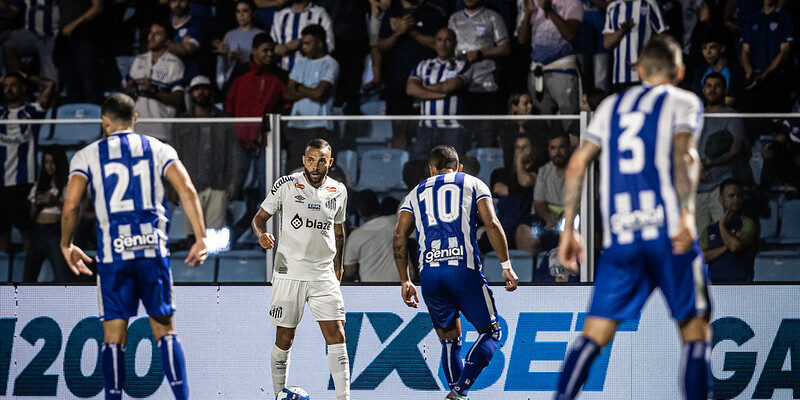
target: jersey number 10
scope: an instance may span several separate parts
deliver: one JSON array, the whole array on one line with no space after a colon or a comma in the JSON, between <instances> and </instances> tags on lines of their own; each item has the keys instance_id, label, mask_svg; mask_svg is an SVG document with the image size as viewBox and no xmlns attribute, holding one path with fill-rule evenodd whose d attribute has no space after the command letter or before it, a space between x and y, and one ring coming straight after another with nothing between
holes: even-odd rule
<instances>
[{"instance_id":1,"label":"jersey number 10","mask_svg":"<svg viewBox=\"0 0 800 400\"><path fill-rule=\"evenodd\" d=\"M425 205L425 212L428 226L433 226L437 225L439 221L446 223L454 221L459 217L460 209L458 202L460 198L460 188L456 184L448 183L439 187L436 194L437 200L435 206L433 197L434 187L426 187L419 196L419 201ZM434 207L436 212L434 213Z\"/></svg>"},{"instance_id":2,"label":"jersey number 10","mask_svg":"<svg viewBox=\"0 0 800 400\"><path fill-rule=\"evenodd\" d=\"M139 180L142 198L142 209L153 209L152 198L152 192L150 174L150 165L148 160L142 159L130 169L124 164L113 162L105 164L104 169L104 174L106 178L116 174L117 181L112 193L109 203L109 209L111 213L134 211L134 199L123 199L129 185L131 171Z\"/></svg>"}]
</instances>

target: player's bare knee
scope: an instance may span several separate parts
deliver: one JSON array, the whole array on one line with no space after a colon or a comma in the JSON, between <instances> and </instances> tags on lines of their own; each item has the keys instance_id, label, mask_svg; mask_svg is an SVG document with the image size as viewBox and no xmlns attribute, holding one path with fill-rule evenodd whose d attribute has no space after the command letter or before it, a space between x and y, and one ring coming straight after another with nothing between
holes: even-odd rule
<instances>
[{"instance_id":1,"label":"player's bare knee","mask_svg":"<svg viewBox=\"0 0 800 400\"><path fill-rule=\"evenodd\" d=\"M344 321L321 321L320 324L321 330L325 339L327 344L338 344L345 343Z\"/></svg>"},{"instance_id":2,"label":"player's bare knee","mask_svg":"<svg viewBox=\"0 0 800 400\"><path fill-rule=\"evenodd\" d=\"M481 328L475 330L480 334L485 334L492 333L496 331L500 330L499 323L495 322L495 323L487 327Z\"/></svg>"},{"instance_id":3,"label":"player's bare knee","mask_svg":"<svg viewBox=\"0 0 800 400\"><path fill-rule=\"evenodd\" d=\"M127 320L123 319L113 319L115 320L103 321L104 339L104 343L117 343L125 345L127 340Z\"/></svg>"},{"instance_id":4,"label":"player's bare knee","mask_svg":"<svg viewBox=\"0 0 800 400\"><path fill-rule=\"evenodd\" d=\"M277 347L283 350L289 350L292 346L295 335L295 328L280 327L279 325L276 330L276 341L275 343Z\"/></svg>"},{"instance_id":5,"label":"player's bare knee","mask_svg":"<svg viewBox=\"0 0 800 400\"><path fill-rule=\"evenodd\" d=\"M710 340L711 336L711 331L709 323L708 316L700 316L698 317L693 317L679 322L679 327L682 341L686 342Z\"/></svg>"},{"instance_id":6,"label":"player's bare knee","mask_svg":"<svg viewBox=\"0 0 800 400\"><path fill-rule=\"evenodd\" d=\"M584 323L582 332L584 336L590 339L599 346L603 347L609 344L614 338L619 321L616 321L602 318L588 317Z\"/></svg>"},{"instance_id":7,"label":"player's bare knee","mask_svg":"<svg viewBox=\"0 0 800 400\"><path fill-rule=\"evenodd\" d=\"M150 319L151 330L155 340L159 340L166 335L175 333L173 322L172 315L167 315L163 316L151 316Z\"/></svg>"},{"instance_id":8,"label":"player's bare knee","mask_svg":"<svg viewBox=\"0 0 800 400\"><path fill-rule=\"evenodd\" d=\"M437 336L442 340L452 340L461 337L462 332L461 331L460 319L457 318L452 321L450 325L444 328L436 328Z\"/></svg>"}]
</instances>

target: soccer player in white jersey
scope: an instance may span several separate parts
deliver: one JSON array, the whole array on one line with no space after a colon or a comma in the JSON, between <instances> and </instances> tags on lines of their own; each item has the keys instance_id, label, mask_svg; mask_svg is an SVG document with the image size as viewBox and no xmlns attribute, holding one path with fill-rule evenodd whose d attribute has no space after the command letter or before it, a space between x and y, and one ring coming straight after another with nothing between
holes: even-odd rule
<instances>
[{"instance_id":1,"label":"soccer player in white jersey","mask_svg":"<svg viewBox=\"0 0 800 400\"><path fill-rule=\"evenodd\" d=\"M73 234L79 218L78 208L88 186L91 194L97 219L97 276L99 307L104 330L102 361L106 399L121 399L125 376L125 347L129 318L136 315L140 299L149 315L152 332L161 350L163 369L176 399L188 399L188 392L183 351L175 333L172 318L175 309L172 296L172 282L168 258L166 227L168 220L165 210L166 200L162 177L167 179L177 191L197 238L185 262L191 266L201 265L206 258L205 229L198 196L186 171L173 148L151 137L136 134L133 130L137 117L133 100L125 94L114 94L105 100L101 109L102 127L107 137L93 143L76 153L71 162L66 198L63 206L61 250L71 270L76 274L92 274L85 264L92 260L79 248L72 243Z\"/></svg>"},{"instance_id":2,"label":"soccer player in white jersey","mask_svg":"<svg viewBox=\"0 0 800 400\"><path fill-rule=\"evenodd\" d=\"M617 95L610 96L600 104L589 126L587 138L573 155L567 168L564 191L565 229L560 238L559 260L567 268L577 273L581 255L581 237L572 227L580 201L581 186L586 168L600 153L600 199L603 228L603 250L598 262L592 302L580 336L573 345L564 362L555 398L559 400L574 399L587 379L591 365L601 351L613 338L620 321L638 316L647 299L656 287L660 288L673 317L678 323L683 344L682 351L683 397L690 400L706 399L710 397L712 376L709 363L711 349L709 320L711 308L706 289L707 271L697 239L694 214L699 167L696 140L702 128L702 102L693 93L674 87L685 75L680 46L671 38L663 36L653 39L646 45L636 67L644 83Z\"/></svg>"},{"instance_id":3,"label":"soccer player in white jersey","mask_svg":"<svg viewBox=\"0 0 800 400\"><path fill-rule=\"evenodd\" d=\"M350 372L344 332L345 312L340 285L343 272L343 258L347 194L345 185L326 176L333 163L331 146L323 139L313 139L308 142L302 159L305 170L279 178L271 188L252 222L252 227L262 247L271 250L275 244L275 235L266 232L266 222L280 211L281 222L278 245L274 264L270 313L272 324L276 326L276 341L271 354L271 370L274 389L276 394L285 387L295 330L301 319L307 302L319 325L327 345L328 362L338 400L350 400Z\"/></svg>"},{"instance_id":4,"label":"soccer player in white jersey","mask_svg":"<svg viewBox=\"0 0 800 400\"><path fill-rule=\"evenodd\" d=\"M416 289L409 277L407 245L408 236L415 227L418 233L418 248L422 293L434 326L442 345L442 367L451 390L446 399L466 399L467 392L482 370L488 365L499 345L502 333L499 326L493 296L482 272L480 255L476 237L478 216L484 223L487 235L502 264L506 290L513 291L517 287L518 279L510 263L506 238L495 212L489 189L482 181L461 171L457 152L453 147L440 145L431 150L428 167L432 176L422 182L408 194L400 208L393 241L395 262L400 276L403 300L410 307L416 308L418 303ZM461 358L462 333L459 312L475 327L479 335L465 359Z\"/></svg>"}]
</instances>

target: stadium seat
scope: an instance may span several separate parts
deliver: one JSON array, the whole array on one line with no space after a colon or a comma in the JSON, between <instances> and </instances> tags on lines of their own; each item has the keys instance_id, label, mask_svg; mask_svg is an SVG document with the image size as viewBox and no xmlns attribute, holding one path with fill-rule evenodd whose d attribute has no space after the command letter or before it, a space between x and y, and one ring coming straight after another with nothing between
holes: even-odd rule
<instances>
[{"instance_id":1,"label":"stadium seat","mask_svg":"<svg viewBox=\"0 0 800 400\"><path fill-rule=\"evenodd\" d=\"M753 154L749 161L749 163L753 176L755 184L758 185L760 184L760 179L761 173L763 166L763 161L762 157L760 153L755 153L755 148Z\"/></svg>"},{"instance_id":2,"label":"stadium seat","mask_svg":"<svg viewBox=\"0 0 800 400\"><path fill-rule=\"evenodd\" d=\"M754 266L754 281L797 281L800 276L800 252L781 250L775 250L773 251L765 251L756 255Z\"/></svg>"},{"instance_id":3,"label":"stadium seat","mask_svg":"<svg viewBox=\"0 0 800 400\"><path fill-rule=\"evenodd\" d=\"M173 252L169 257L172 274L173 282L214 282L216 257L209 257L204 264L196 267L189 267L184 261L188 255L188 251Z\"/></svg>"},{"instance_id":4,"label":"stadium seat","mask_svg":"<svg viewBox=\"0 0 800 400\"><path fill-rule=\"evenodd\" d=\"M515 272L519 278L519 282L531 282L533 277L533 258L531 254L521 250L509 250L510 259ZM502 271L502 267L496 253L490 252L485 255L483 262L483 272L488 282L493 283L503 283Z\"/></svg>"},{"instance_id":5,"label":"stadium seat","mask_svg":"<svg viewBox=\"0 0 800 400\"><path fill-rule=\"evenodd\" d=\"M168 229L168 235L169 239L174 240L183 240L187 238L187 236L184 231L183 226L184 222L183 211L181 207L175 207L170 213L169 217L170 221Z\"/></svg>"},{"instance_id":6,"label":"stadium seat","mask_svg":"<svg viewBox=\"0 0 800 400\"><path fill-rule=\"evenodd\" d=\"M800 200L791 200L784 203L781 208L780 215L781 226L779 235L778 236L778 242L782 244L800 244Z\"/></svg>"},{"instance_id":7,"label":"stadium seat","mask_svg":"<svg viewBox=\"0 0 800 400\"><path fill-rule=\"evenodd\" d=\"M134 60L134 56L117 56L115 58L116 64L123 82L122 85L124 88L124 82L129 73L132 66Z\"/></svg>"},{"instance_id":8,"label":"stadium seat","mask_svg":"<svg viewBox=\"0 0 800 400\"><path fill-rule=\"evenodd\" d=\"M44 146L57 145L59 144L52 141L53 131L52 124L42 124L40 127L38 139L38 146ZM46 111L45 119L53 119L53 108L51 108Z\"/></svg>"},{"instance_id":9,"label":"stadium seat","mask_svg":"<svg viewBox=\"0 0 800 400\"><path fill-rule=\"evenodd\" d=\"M0 252L0 282L9 282L10 278L9 274L11 270L11 258L8 253Z\"/></svg>"},{"instance_id":10,"label":"stadium seat","mask_svg":"<svg viewBox=\"0 0 800 400\"><path fill-rule=\"evenodd\" d=\"M503 153L501 148L476 148L467 152L467 156L474 157L477 159L480 165L480 171L478 176L482 181L488 185L490 184L490 178L493 171L504 166Z\"/></svg>"},{"instance_id":11,"label":"stadium seat","mask_svg":"<svg viewBox=\"0 0 800 400\"><path fill-rule=\"evenodd\" d=\"M42 266L39 274L37 278L37 282L52 282L55 280L54 275L52 263L47 259L45 259Z\"/></svg>"},{"instance_id":12,"label":"stadium seat","mask_svg":"<svg viewBox=\"0 0 800 400\"><path fill-rule=\"evenodd\" d=\"M231 217L228 226L234 226L245 217L246 211L246 204L242 201L232 201L228 203L227 210Z\"/></svg>"},{"instance_id":13,"label":"stadium seat","mask_svg":"<svg viewBox=\"0 0 800 400\"><path fill-rule=\"evenodd\" d=\"M256 250L234 250L218 254L219 265L217 282L266 282L267 274L265 252Z\"/></svg>"},{"instance_id":14,"label":"stadium seat","mask_svg":"<svg viewBox=\"0 0 800 400\"><path fill-rule=\"evenodd\" d=\"M22 239L20 231L18 230L16 226L12 226L11 233L11 239L10 239L12 244L20 244L22 243Z\"/></svg>"},{"instance_id":15,"label":"stadium seat","mask_svg":"<svg viewBox=\"0 0 800 400\"><path fill-rule=\"evenodd\" d=\"M23 282L23 277L26 252L19 252L14 254L11 263L11 282Z\"/></svg>"},{"instance_id":16,"label":"stadium seat","mask_svg":"<svg viewBox=\"0 0 800 400\"><path fill-rule=\"evenodd\" d=\"M775 237L778 233L778 217L779 205L777 201L771 198L769 202L770 214L770 218L762 218L759 220L760 224L760 238L769 241Z\"/></svg>"},{"instance_id":17,"label":"stadium seat","mask_svg":"<svg viewBox=\"0 0 800 400\"><path fill-rule=\"evenodd\" d=\"M356 142L360 144L379 143L386 143L392 138L392 128L391 121L387 120L370 120L368 129L369 134L366 136L356 138ZM375 99L364 102L361 106L360 109L363 115L372 115L381 116L385 115L386 105L385 101L376 99Z\"/></svg>"},{"instance_id":18,"label":"stadium seat","mask_svg":"<svg viewBox=\"0 0 800 400\"><path fill-rule=\"evenodd\" d=\"M344 173L347 179L346 183L348 187L356 187L358 176L358 156L356 152L352 150L344 150L337 153L335 159L335 163Z\"/></svg>"},{"instance_id":19,"label":"stadium seat","mask_svg":"<svg viewBox=\"0 0 800 400\"><path fill-rule=\"evenodd\" d=\"M359 170L359 186L360 190L367 189L371 189L377 192L385 192L394 189L401 189L405 188L402 177L402 167L409 159L409 155L406 151L397 149L375 149L365 151L360 155Z\"/></svg>"},{"instance_id":20,"label":"stadium seat","mask_svg":"<svg viewBox=\"0 0 800 400\"><path fill-rule=\"evenodd\" d=\"M75 146L88 144L100 138L101 132L99 124L56 124L53 129L53 136L51 140L53 144L68 146ZM77 103L61 105L56 111L56 119L100 119L100 106L93 104L88 104Z\"/></svg>"}]
</instances>

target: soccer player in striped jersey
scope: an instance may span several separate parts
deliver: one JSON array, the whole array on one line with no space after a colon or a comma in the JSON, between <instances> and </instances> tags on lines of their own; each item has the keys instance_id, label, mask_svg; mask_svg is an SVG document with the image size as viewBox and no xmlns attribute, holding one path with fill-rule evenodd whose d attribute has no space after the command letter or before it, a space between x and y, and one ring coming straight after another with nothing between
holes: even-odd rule
<instances>
[{"instance_id":1,"label":"soccer player in striped jersey","mask_svg":"<svg viewBox=\"0 0 800 400\"><path fill-rule=\"evenodd\" d=\"M431 177L423 181L407 195L400 208L393 240L395 262L400 276L403 300L410 307L416 308L419 304L416 289L409 276L407 249L408 236L415 227L418 233L418 248L422 294L442 346L442 365L451 390L446 399L466 399L467 392L482 370L488 365L499 345L502 333L499 326L493 297L482 272L480 255L477 244L477 217L481 218L493 248L501 261L506 290L513 291L517 288L518 280L509 259L506 237L496 216L489 189L482 181L463 172L454 147L440 145L431 150L428 165ZM461 355L462 334L459 313L460 311L480 334L463 361Z\"/></svg>"},{"instance_id":2,"label":"soccer player in striped jersey","mask_svg":"<svg viewBox=\"0 0 800 400\"><path fill-rule=\"evenodd\" d=\"M101 355L106 399L121 399L125 375L125 347L129 318L136 316L140 299L149 315L152 332L161 350L163 369L176 399L188 399L188 392L183 351L176 335L172 319L174 311L171 272L168 264L166 198L162 178L166 178L178 192L183 207L191 223L196 240L185 262L191 266L201 265L206 257L204 220L195 188L173 148L151 137L137 134L133 131L137 116L134 110L134 102L129 96L119 93L106 98L101 110L102 126L106 137L87 146L75 154L71 162L66 198L63 207L61 249L69 267L76 274L92 274L87 265L91 260L82 250L72 243L74 231L79 219L78 209L87 187L93 199L97 222L97 277L100 318L103 322L104 338Z\"/></svg>"},{"instance_id":3,"label":"soccer player in striped jersey","mask_svg":"<svg viewBox=\"0 0 800 400\"><path fill-rule=\"evenodd\" d=\"M600 199L603 228L603 250L598 262L592 302L580 337L573 345L565 360L558 383L557 400L574 399L587 378L591 365L604 346L611 342L621 320L637 317L652 291L659 286L680 329L683 356L682 363L684 398L694 400L710 398L712 376L709 363L711 334L709 323L711 308L706 288L707 271L697 239L694 216L699 164L696 141L702 127L702 102L693 93L674 87L685 75L681 47L672 38L661 36L653 39L645 47L636 67L644 83L617 95L610 96L600 104L588 129L587 138L573 155L567 168L564 191L565 229L560 238L559 260L567 269L577 272L582 248L580 235L572 229L580 199L582 182L587 166L600 154Z\"/></svg>"},{"instance_id":4,"label":"soccer player in striped jersey","mask_svg":"<svg viewBox=\"0 0 800 400\"><path fill-rule=\"evenodd\" d=\"M655 0L615 0L610 3L606 10L606 21L603 33L603 39L604 47L613 51L613 60L612 83L616 92L641 81L635 66L641 51L653 35L665 32L668 28L660 12L658 4Z\"/></svg>"}]
</instances>

